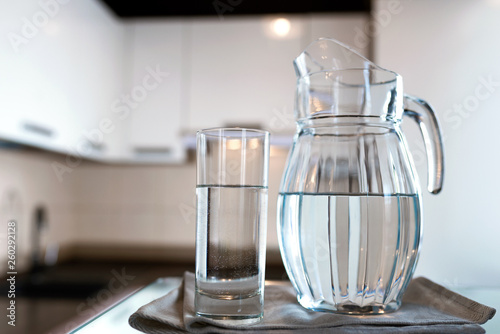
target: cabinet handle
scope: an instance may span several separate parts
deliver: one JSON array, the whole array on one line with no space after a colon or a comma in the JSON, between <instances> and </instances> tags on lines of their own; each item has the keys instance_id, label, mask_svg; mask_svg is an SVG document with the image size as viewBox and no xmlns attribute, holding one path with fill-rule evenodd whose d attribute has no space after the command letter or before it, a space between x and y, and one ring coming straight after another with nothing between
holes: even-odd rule
<instances>
[{"instance_id":1,"label":"cabinet handle","mask_svg":"<svg viewBox=\"0 0 500 334\"><path fill-rule=\"evenodd\" d=\"M53 137L54 133L52 129L45 126L33 123L28 122L24 122L22 126L24 130L36 134L46 137Z\"/></svg>"},{"instance_id":2,"label":"cabinet handle","mask_svg":"<svg viewBox=\"0 0 500 334\"><path fill-rule=\"evenodd\" d=\"M133 152L137 155L141 156L146 155L167 155L171 153L172 151L170 147L135 147Z\"/></svg>"}]
</instances>

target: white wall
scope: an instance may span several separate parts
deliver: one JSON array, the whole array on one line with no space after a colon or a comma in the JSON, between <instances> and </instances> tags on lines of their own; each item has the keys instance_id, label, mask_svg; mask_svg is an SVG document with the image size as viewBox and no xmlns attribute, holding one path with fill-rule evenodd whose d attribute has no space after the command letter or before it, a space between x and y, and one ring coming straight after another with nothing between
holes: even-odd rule
<instances>
[{"instance_id":1,"label":"white wall","mask_svg":"<svg viewBox=\"0 0 500 334\"><path fill-rule=\"evenodd\" d=\"M407 137L415 158L422 185L424 213L424 235L421 255L416 274L450 285L498 285L500 281L500 241L500 212L498 208L500 197L500 178L499 173L500 151L497 145L500 120L500 45L498 38L500 27L500 1L446 0L435 1L431 0L404 1L376 1L374 15L379 19L378 30L373 33L375 40L375 61L383 67L396 71L402 75L406 92L424 98L435 107L444 133L445 159L445 174L443 191L436 196L425 193L426 163L418 130L411 124L406 124ZM412 122L406 118L405 123Z\"/></svg>"}]
</instances>

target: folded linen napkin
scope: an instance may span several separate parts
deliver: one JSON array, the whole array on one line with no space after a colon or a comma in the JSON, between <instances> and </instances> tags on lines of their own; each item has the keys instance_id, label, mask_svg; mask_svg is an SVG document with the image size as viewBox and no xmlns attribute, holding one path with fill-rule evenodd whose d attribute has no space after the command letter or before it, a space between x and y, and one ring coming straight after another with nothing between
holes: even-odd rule
<instances>
[{"instance_id":1,"label":"folded linen napkin","mask_svg":"<svg viewBox=\"0 0 500 334\"><path fill-rule=\"evenodd\" d=\"M291 284L265 284L264 319L259 323L243 327L220 323L207 318L194 316L194 290L195 280L193 272L185 272L182 284L167 294L143 306L130 316L129 323L132 327L145 333L157 334L190 332L195 333L259 333L270 332L274 334L295 333L386 333L484 333L484 329L479 325L492 318L495 313L495 309L478 303L453 292L423 277L416 278L411 281L405 295L401 308L396 312L372 316L357 316L310 311L300 306L296 299L296 293Z\"/></svg>"}]
</instances>

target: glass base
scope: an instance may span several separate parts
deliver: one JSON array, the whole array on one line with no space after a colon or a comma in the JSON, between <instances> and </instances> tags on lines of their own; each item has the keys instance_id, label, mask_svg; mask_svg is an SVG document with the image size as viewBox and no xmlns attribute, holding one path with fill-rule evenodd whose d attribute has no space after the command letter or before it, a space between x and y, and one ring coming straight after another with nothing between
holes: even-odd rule
<instances>
[{"instance_id":1,"label":"glass base","mask_svg":"<svg viewBox=\"0 0 500 334\"><path fill-rule=\"evenodd\" d=\"M373 315L390 313L398 310L401 305L401 302L393 301L387 304L378 304L378 303L370 305L362 306L347 303L338 305L333 305L323 302L317 304L319 305L305 305L299 301L302 306L308 309L315 311L335 313L343 314L356 315Z\"/></svg>"},{"instance_id":2,"label":"glass base","mask_svg":"<svg viewBox=\"0 0 500 334\"><path fill-rule=\"evenodd\" d=\"M249 318L247 317L241 317L230 315L232 316L219 316L211 314L205 314L197 312L196 316L212 319L211 320L216 323L220 323L222 325L228 325L228 324L237 326L238 325L249 325L258 323L262 320L262 316Z\"/></svg>"},{"instance_id":3,"label":"glass base","mask_svg":"<svg viewBox=\"0 0 500 334\"><path fill-rule=\"evenodd\" d=\"M239 325L251 324L260 322L263 316L263 301L261 295L256 295L249 298L235 299L222 299L218 296L211 296L206 294L196 293L195 296L195 314L202 317L209 318L214 321L226 324L232 324Z\"/></svg>"}]
</instances>

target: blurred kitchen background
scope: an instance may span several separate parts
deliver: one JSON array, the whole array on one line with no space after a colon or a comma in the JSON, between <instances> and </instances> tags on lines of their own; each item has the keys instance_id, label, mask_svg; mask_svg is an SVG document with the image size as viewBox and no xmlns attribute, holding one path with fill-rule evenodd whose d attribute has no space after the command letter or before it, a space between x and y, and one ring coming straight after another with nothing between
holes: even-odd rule
<instances>
[{"instance_id":1,"label":"blurred kitchen background","mask_svg":"<svg viewBox=\"0 0 500 334\"><path fill-rule=\"evenodd\" d=\"M208 1L204 6L189 1L146 12L148 1L131 2L129 8L117 1L83 0L1 0L0 25L0 197L1 245L5 245L8 219L17 220L17 271L29 270L35 253L47 266L74 260L194 262L195 230L195 134L197 129L222 126L258 127L271 131L271 145L268 234L268 263L280 264L276 231L276 201L280 179L295 129L293 113L295 78L292 61L310 42L320 37L331 37L348 44L379 65L402 74L405 92L425 99L436 109L445 139L445 179L443 191L437 196L426 193L427 168L423 142L416 126L407 118L403 127L420 175L424 212L424 234L417 274L448 286L498 286L500 282L500 194L498 128L500 121L500 0L380 0L324 4L316 0L289 9L278 4L231 0ZM7 272L7 252L0 251L0 275Z\"/></svg>"}]
</instances>

